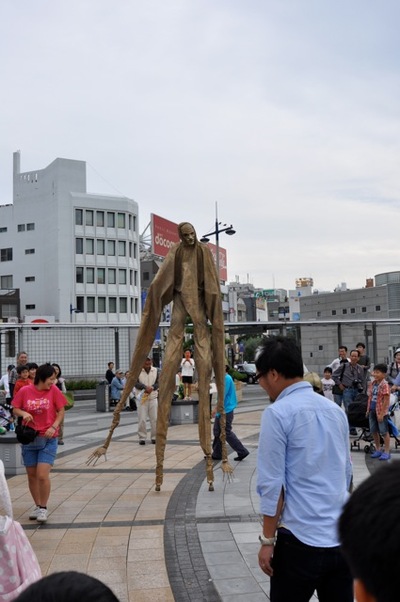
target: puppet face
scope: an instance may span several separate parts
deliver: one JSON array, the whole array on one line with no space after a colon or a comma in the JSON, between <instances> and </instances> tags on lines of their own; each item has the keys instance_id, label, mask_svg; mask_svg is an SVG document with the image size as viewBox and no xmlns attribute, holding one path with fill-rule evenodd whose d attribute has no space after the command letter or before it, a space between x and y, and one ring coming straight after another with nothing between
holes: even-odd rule
<instances>
[{"instance_id":1,"label":"puppet face","mask_svg":"<svg viewBox=\"0 0 400 602\"><path fill-rule=\"evenodd\" d=\"M196 240L196 233L192 225L188 223L186 223L179 229L179 233L182 243L188 246L192 246L195 244Z\"/></svg>"}]
</instances>

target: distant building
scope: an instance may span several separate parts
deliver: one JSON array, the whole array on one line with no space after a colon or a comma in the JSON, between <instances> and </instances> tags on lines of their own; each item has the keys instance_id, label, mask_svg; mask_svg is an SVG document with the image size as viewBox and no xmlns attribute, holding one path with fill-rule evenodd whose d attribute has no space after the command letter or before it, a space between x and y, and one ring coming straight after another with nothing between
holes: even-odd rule
<instances>
[{"instance_id":1,"label":"distant building","mask_svg":"<svg viewBox=\"0 0 400 602\"><path fill-rule=\"evenodd\" d=\"M344 286L334 293L323 293L300 297L300 312L302 321L337 321L342 323L340 329L341 343L347 346L350 351L360 341L366 344L368 354L374 362L383 362L391 360L394 350L400 346L400 271L386 273L375 276L375 286L371 286L371 279L368 279L366 288L349 290ZM301 326L302 353L305 363L308 367L320 371L337 356L338 328L336 324L331 327ZM399 324L376 324L368 323L369 320L384 320L390 318L399 318ZM351 324L351 320L363 320L363 324Z\"/></svg>"},{"instance_id":2,"label":"distant building","mask_svg":"<svg viewBox=\"0 0 400 602\"><path fill-rule=\"evenodd\" d=\"M13 204L0 206L0 288L19 289L21 302L20 319L29 320L30 316L53 316L57 322L139 323L140 319L139 239L138 232L138 204L130 198L86 193L86 162L58 158L44 169L27 172L20 172L20 152L15 152L14 157L13 180Z\"/></svg>"}]
</instances>

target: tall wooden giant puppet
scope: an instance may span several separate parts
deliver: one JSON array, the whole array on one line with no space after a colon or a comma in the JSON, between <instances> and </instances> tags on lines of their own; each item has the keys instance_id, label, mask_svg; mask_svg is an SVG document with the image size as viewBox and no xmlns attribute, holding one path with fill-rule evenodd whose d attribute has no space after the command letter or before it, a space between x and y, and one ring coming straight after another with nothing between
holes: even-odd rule
<instances>
[{"instance_id":1,"label":"tall wooden giant puppet","mask_svg":"<svg viewBox=\"0 0 400 602\"><path fill-rule=\"evenodd\" d=\"M218 398L217 410L221 415L222 469L229 474L232 470L228 463L225 440L224 387L225 371L224 328L219 278L211 252L208 247L197 240L196 232L190 223L184 222L178 225L180 242L172 246L149 289L127 381L119 402L114 411L113 419L108 436L103 446L94 451L88 459L88 463L95 462L106 453L114 431L119 423L121 410L125 407L129 393L136 383L144 362L152 346L164 306L173 301L171 320L160 379L157 424L156 447L156 491L160 491L163 480L163 467L171 402L175 387L175 377L180 365L183 349L183 339L187 315L191 318L194 329L195 358L198 375L199 413L199 437L201 446L206 457L206 468L209 490L213 491L213 464L211 456L211 435L209 389L212 368L214 369Z\"/></svg>"}]
</instances>

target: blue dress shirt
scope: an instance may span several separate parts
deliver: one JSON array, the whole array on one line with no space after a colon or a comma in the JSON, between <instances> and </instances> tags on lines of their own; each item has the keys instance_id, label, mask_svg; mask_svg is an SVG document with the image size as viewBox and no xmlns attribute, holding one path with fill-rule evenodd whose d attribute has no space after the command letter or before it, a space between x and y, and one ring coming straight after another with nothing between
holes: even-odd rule
<instances>
[{"instance_id":1,"label":"blue dress shirt","mask_svg":"<svg viewBox=\"0 0 400 602\"><path fill-rule=\"evenodd\" d=\"M263 515L275 516L280 493L284 490L284 507L279 525L287 528L301 541L307 545L321 547L339 546L336 523L348 495L352 472L349 448L348 423L346 415L337 405L323 396L316 394L309 383L301 381L284 389L274 402L263 411L258 452L258 464L257 492L260 496L260 508Z\"/></svg>"}]
</instances>

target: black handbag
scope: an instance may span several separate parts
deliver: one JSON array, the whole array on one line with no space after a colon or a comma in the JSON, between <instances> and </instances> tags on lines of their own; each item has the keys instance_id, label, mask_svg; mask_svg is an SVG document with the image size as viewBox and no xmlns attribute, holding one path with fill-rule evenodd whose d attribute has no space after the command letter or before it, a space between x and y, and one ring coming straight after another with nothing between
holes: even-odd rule
<instances>
[{"instance_id":1,"label":"black handbag","mask_svg":"<svg viewBox=\"0 0 400 602\"><path fill-rule=\"evenodd\" d=\"M17 426L15 427L15 431L18 442L25 445L30 443L34 441L39 432L36 430L23 423L21 418L19 418Z\"/></svg>"}]
</instances>

